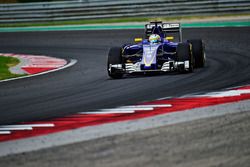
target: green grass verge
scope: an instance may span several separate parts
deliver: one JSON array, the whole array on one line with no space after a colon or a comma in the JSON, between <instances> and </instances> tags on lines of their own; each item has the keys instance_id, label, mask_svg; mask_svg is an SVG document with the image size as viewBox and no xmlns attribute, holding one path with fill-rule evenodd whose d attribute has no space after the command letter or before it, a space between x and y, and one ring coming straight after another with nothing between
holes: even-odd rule
<instances>
[{"instance_id":1,"label":"green grass verge","mask_svg":"<svg viewBox=\"0 0 250 167\"><path fill-rule=\"evenodd\" d=\"M246 16L250 16L250 12L249 14L226 14L222 15L206 16L182 16L160 17L131 17L119 18L99 19L80 20L68 21L56 21L46 22L22 23L4 24L0 24L0 27L21 27L40 26L46 26L65 25L70 25L98 24L117 23L136 22L148 22L153 20L170 21L189 20L191 21L197 19L201 20L204 19L220 18L229 17L235 17Z\"/></svg>"},{"instance_id":2,"label":"green grass verge","mask_svg":"<svg viewBox=\"0 0 250 167\"><path fill-rule=\"evenodd\" d=\"M25 75L15 74L10 73L9 68L15 66L20 62L17 58L9 57L5 57L0 55L0 80L2 80L12 78L23 76Z\"/></svg>"}]
</instances>

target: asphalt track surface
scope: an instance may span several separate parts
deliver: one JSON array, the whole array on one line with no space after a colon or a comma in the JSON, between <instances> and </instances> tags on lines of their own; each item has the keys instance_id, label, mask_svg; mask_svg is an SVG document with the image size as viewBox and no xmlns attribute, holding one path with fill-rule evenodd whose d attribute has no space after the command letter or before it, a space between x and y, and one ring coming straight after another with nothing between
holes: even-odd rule
<instances>
[{"instance_id":1,"label":"asphalt track surface","mask_svg":"<svg viewBox=\"0 0 250 167\"><path fill-rule=\"evenodd\" d=\"M155 99L168 96L179 96L192 93L212 91L233 86L250 84L250 60L249 49L250 39L250 27L242 27L240 28L217 28L183 29L184 39L201 38L206 42L207 64L205 68L196 70L191 74L170 74L154 76L133 76L118 80L109 79L106 72L106 60L109 47L131 42L133 38L143 35L143 30L127 30L44 32L0 33L0 52L35 54L40 54L68 59L73 58L79 60L76 65L65 70L41 76L15 81L0 83L0 123L4 124L17 122L46 119L65 115L73 113L131 104ZM204 119L182 124L158 128L98 139L90 141L23 154L0 158L1 166L93 166L248 166L250 154L249 145L249 113L242 113L223 116L216 118Z\"/></svg>"},{"instance_id":2,"label":"asphalt track surface","mask_svg":"<svg viewBox=\"0 0 250 167\"><path fill-rule=\"evenodd\" d=\"M249 46L250 42L249 27L243 27L241 28L216 28L184 29L183 32L184 39L202 38L206 44L207 64L205 68L196 70L191 74L170 74L154 76L133 76L118 80L108 79L106 68L106 61L109 48L113 46L119 46L125 43L131 43L135 37L139 37L143 36L143 30L110 30L88 31L69 31L47 32L28 32L0 33L0 50L2 53L39 54L68 59L77 59L78 63L74 66L65 70L41 76L15 81L8 82L0 84L0 124L4 124L28 121L40 120L81 112L123 105L134 104L138 102L146 101L168 96L179 96L191 93L211 91L234 86L246 84L250 82L250 63Z\"/></svg>"}]
</instances>

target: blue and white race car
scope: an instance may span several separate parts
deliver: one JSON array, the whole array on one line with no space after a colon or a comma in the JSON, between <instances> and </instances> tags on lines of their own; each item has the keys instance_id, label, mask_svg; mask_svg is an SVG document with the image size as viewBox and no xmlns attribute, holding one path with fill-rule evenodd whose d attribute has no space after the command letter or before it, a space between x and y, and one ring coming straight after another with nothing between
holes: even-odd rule
<instances>
[{"instance_id":1,"label":"blue and white race car","mask_svg":"<svg viewBox=\"0 0 250 167\"><path fill-rule=\"evenodd\" d=\"M182 42L182 34L181 27L179 23L169 23L155 22L151 22L145 25L145 39L139 38L135 38L135 44L129 45L125 45L121 47L114 47L110 48L108 56L107 66L108 74L111 78L117 79L122 78L124 74L140 73L159 72L163 72L178 71L184 73L193 72L193 69L196 68L204 67L205 63L205 47L203 41L200 39L187 40L186 42ZM175 36L178 36L177 42Z\"/></svg>"}]
</instances>

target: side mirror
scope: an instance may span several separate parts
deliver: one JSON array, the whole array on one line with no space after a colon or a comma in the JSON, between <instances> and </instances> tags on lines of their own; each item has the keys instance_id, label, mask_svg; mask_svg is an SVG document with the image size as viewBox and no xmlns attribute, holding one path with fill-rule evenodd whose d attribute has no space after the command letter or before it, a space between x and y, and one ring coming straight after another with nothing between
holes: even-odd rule
<instances>
[{"instance_id":1,"label":"side mirror","mask_svg":"<svg viewBox=\"0 0 250 167\"><path fill-rule=\"evenodd\" d=\"M134 41L135 42L137 43L142 42L142 38L135 38Z\"/></svg>"},{"instance_id":2,"label":"side mirror","mask_svg":"<svg viewBox=\"0 0 250 167\"><path fill-rule=\"evenodd\" d=\"M164 39L168 40L173 40L175 38L173 36L169 36Z\"/></svg>"}]
</instances>

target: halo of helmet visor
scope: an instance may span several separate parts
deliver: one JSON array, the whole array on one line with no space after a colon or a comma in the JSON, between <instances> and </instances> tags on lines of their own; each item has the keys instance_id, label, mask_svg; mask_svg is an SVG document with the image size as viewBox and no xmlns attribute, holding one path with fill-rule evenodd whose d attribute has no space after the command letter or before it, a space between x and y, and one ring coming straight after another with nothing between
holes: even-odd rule
<instances>
[{"instance_id":1,"label":"halo of helmet visor","mask_svg":"<svg viewBox=\"0 0 250 167\"><path fill-rule=\"evenodd\" d=\"M152 34L151 36L150 34L149 41L149 42L154 43L158 43L161 39L161 37L157 34Z\"/></svg>"}]
</instances>

